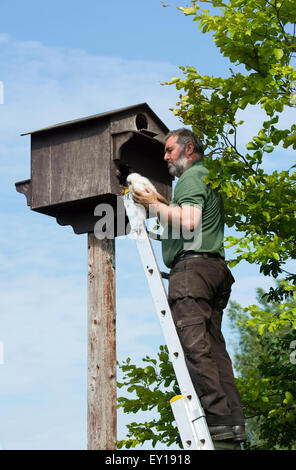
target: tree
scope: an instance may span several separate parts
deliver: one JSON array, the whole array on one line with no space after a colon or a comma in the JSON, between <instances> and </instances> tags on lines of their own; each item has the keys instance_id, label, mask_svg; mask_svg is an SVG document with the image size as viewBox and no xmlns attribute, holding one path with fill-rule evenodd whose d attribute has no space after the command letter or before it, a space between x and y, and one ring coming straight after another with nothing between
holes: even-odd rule
<instances>
[{"instance_id":1,"label":"tree","mask_svg":"<svg viewBox=\"0 0 296 470\"><path fill-rule=\"evenodd\" d=\"M239 377L236 381L242 400L247 424L248 440L244 447L248 449L296 449L295 441L296 425L296 395L295 391L296 369L295 346L293 350L290 346L296 343L296 331L286 326L279 328L273 333L267 330L263 334L259 333L257 327L246 321L246 313L240 305L231 301L228 312L233 330L239 333L239 341L235 345L235 351L234 365ZM119 397L118 406L123 408L126 413L136 413L140 411L157 411L158 418L154 418L142 423L133 422L128 425L129 432L127 438L118 442L118 449L124 446L128 448L143 444L146 441L152 441L152 446L161 443L169 446L177 441L177 429L173 425L174 418L170 406L170 399L180 393L169 357L166 346L160 346L157 360L146 356L142 362L149 364L145 367L138 367L132 364L129 358L119 366L124 375L119 387L126 387L129 394L134 392L136 397ZM262 309L275 315L279 315L279 304L274 301L267 301L263 289L257 289L258 305L258 310Z\"/></svg>"},{"instance_id":2,"label":"tree","mask_svg":"<svg viewBox=\"0 0 296 470\"><path fill-rule=\"evenodd\" d=\"M296 174L294 165L284 171L273 171L270 175L264 170L263 157L267 154L272 155L281 147L296 149L296 124L287 129L281 129L278 124L280 115L287 107L295 108L295 98L296 72L292 65L296 48L295 29L296 7L294 0L267 1L263 0L231 0L226 3L220 0L192 2L192 7L178 7L187 15L193 15L203 33L212 32L215 43L225 57L245 72L235 72L230 68L228 78L201 76L194 66L180 67L186 78L175 77L166 83L175 85L178 90L183 90L174 113L181 118L185 125L190 125L203 141L207 155L206 162L210 170L208 181L214 188L219 188L224 198L227 225L242 233L242 237L228 237L228 247L236 246L236 258L231 261L230 266L234 266L242 260L260 265L261 273L276 277L284 273L283 265L288 259L296 257L296 219L295 190ZM237 119L238 112L248 106L254 108L254 114L259 106L266 112L266 120L258 124L258 132L243 150L238 143L245 122ZM296 275L288 272L283 285L269 294L275 299L285 298L285 294L295 292ZM217 16L199 8L200 3L208 3L221 11Z\"/></svg>"},{"instance_id":3,"label":"tree","mask_svg":"<svg viewBox=\"0 0 296 470\"><path fill-rule=\"evenodd\" d=\"M271 288L268 294L270 300L287 300L281 304L280 314L276 316L257 312L255 305L248 308L253 317L253 324L257 323L262 332L267 327L271 332L284 325L296 326L296 311L289 299L296 299L296 274L285 271L283 265L287 260L296 258L296 179L295 164L283 171L274 171L269 175L264 169L263 158L266 154L279 154L281 147L296 149L296 125L292 124L289 129L283 129L278 125L280 115L288 108L295 108L296 71L291 63L295 60L296 46L296 5L294 0L230 0L227 4L220 0L192 1L192 7L178 7L186 15L193 15L203 33L213 32L213 38L221 53L237 66L244 69L245 73L234 73L232 67L228 78L201 76L194 67L180 67L186 77L182 80L176 76L166 84L175 84L178 90L184 90L174 112L186 124L190 124L203 141L207 154L206 163L210 170L208 181L214 188L219 188L224 198L227 225L242 233L241 237L227 236L228 247L236 247L236 257L229 262L230 268L242 260L259 265L262 273L276 278L280 275L287 275L276 289ZM246 151L239 149L239 138L243 121L237 121L237 113L248 106L253 107L255 113L259 105L266 112L266 119L258 127L258 132L246 146ZM217 16L199 8L200 3L207 3L221 11Z\"/></svg>"},{"instance_id":4,"label":"tree","mask_svg":"<svg viewBox=\"0 0 296 470\"><path fill-rule=\"evenodd\" d=\"M285 271L285 262L296 258L296 179L295 164L283 170L265 171L265 156L277 163L285 149L296 149L296 124L286 127L280 124L285 111L296 107L296 72L293 66L296 50L296 5L294 0L230 0L226 3L221 0L200 0L191 2L191 6L178 8L187 16L193 18L203 33L211 33L214 41L220 51L232 64L227 77L217 77L201 75L194 66L181 67L182 77L174 77L165 84L176 86L180 93L180 98L173 112L186 125L190 125L203 141L206 155L205 162L210 172L206 182L221 192L224 200L226 225L235 229L240 236L230 236L226 238L226 248L235 247L234 257L229 263L231 268L243 260L260 265L261 273L283 279L266 294L266 301L277 301L277 308L273 309L252 305L244 310L247 328L257 328L260 335L274 335L274 339L285 328L296 329L296 274ZM256 111L261 108L266 115L258 125L257 133L244 147L241 142L245 122L238 115L247 108ZM203 3L208 3L211 10L200 8ZM255 383L248 374L248 387ZM281 419L290 419L287 414L282 414ZM294 402L290 395L287 399Z\"/></svg>"},{"instance_id":5,"label":"tree","mask_svg":"<svg viewBox=\"0 0 296 470\"><path fill-rule=\"evenodd\" d=\"M249 322L246 329L246 313L237 303L231 302L228 312L233 330L239 331L239 342L235 346L234 366L239 376L237 383L241 396L245 413L249 439L245 447L252 449L295 449L296 415L296 395L295 391L296 369L296 363L291 347L296 336L296 331L287 326L279 327L274 333L267 330L261 335L257 328ZM274 301L268 301L262 288L257 290L258 310L263 310L275 316L280 315L279 304Z\"/></svg>"}]
</instances>

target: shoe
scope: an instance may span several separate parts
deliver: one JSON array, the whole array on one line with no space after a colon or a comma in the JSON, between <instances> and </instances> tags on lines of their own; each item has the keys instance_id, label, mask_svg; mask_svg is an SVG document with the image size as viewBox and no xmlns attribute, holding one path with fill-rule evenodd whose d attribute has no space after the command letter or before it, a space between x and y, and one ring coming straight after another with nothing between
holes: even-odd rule
<instances>
[{"instance_id":1,"label":"shoe","mask_svg":"<svg viewBox=\"0 0 296 470\"><path fill-rule=\"evenodd\" d=\"M209 428L210 433L213 441L219 441L234 440L235 436L233 428L233 426L227 425L210 425Z\"/></svg>"},{"instance_id":2,"label":"shoe","mask_svg":"<svg viewBox=\"0 0 296 470\"><path fill-rule=\"evenodd\" d=\"M234 435L234 441L239 442L245 441L247 440L247 436L245 430L245 426L243 425L234 425L236 426L232 426L232 428Z\"/></svg>"}]
</instances>

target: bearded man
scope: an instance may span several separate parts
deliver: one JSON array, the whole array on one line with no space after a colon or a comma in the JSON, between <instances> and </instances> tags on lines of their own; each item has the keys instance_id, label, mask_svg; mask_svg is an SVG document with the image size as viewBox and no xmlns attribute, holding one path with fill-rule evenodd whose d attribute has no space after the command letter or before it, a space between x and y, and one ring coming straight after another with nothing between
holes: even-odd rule
<instances>
[{"instance_id":1,"label":"bearded man","mask_svg":"<svg viewBox=\"0 0 296 470\"><path fill-rule=\"evenodd\" d=\"M205 412L206 418L213 440L221 440L242 441L246 439L241 401L235 382L231 360L227 352L224 338L221 329L223 310L227 305L234 279L225 261L225 254L223 245L224 233L224 212L222 198L218 190L213 190L204 180L208 173L204 165L204 155L202 145L197 135L188 129L182 128L171 132L166 136L164 159L172 176L178 177L172 202L168 204L160 195L145 186L146 192L134 191L133 198L135 203L140 204L158 217L161 223L164 219L167 223L162 238L162 251L164 263L170 268L168 298L173 318L184 353L187 366L194 386ZM182 233L175 228L181 228Z\"/></svg>"}]
</instances>

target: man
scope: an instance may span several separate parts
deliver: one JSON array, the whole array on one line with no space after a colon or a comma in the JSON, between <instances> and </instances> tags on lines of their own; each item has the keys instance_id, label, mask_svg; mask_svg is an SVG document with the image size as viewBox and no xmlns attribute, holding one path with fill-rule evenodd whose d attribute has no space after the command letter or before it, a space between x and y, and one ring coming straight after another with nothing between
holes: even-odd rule
<instances>
[{"instance_id":1,"label":"man","mask_svg":"<svg viewBox=\"0 0 296 470\"><path fill-rule=\"evenodd\" d=\"M234 279L226 264L223 245L224 231L224 213L221 195L203 181L208 172L203 163L203 150L199 138L188 129L178 129L166 135L164 159L167 163L170 175L180 177L175 187L173 201L169 206L162 196L154 193L146 186L147 193L135 191L133 197L135 202L154 212L160 221L167 220L167 227L162 238L162 251L165 264L171 268L169 280L168 298L176 328L184 351L186 363L194 386L202 404L213 440L229 440L240 441L245 440L244 420L240 398L234 379L232 366L221 330L223 310L227 305ZM182 232L178 237L176 228L180 227Z\"/></svg>"}]
</instances>

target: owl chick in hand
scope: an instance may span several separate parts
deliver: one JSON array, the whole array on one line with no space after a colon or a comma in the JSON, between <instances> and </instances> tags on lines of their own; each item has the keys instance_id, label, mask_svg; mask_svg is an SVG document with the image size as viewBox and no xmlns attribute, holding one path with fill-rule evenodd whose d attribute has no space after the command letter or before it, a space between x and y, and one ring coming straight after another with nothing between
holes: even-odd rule
<instances>
[{"instance_id":1,"label":"owl chick in hand","mask_svg":"<svg viewBox=\"0 0 296 470\"><path fill-rule=\"evenodd\" d=\"M143 192L147 192L145 186L149 187L151 190L157 194L157 191L155 187L148 178L145 177L137 173L131 173L127 178L127 180L128 188L131 193L131 194L136 190ZM143 224L146 218L146 210L144 206L139 204L135 204L135 208L137 212L136 217L137 215L138 225L140 226Z\"/></svg>"},{"instance_id":2,"label":"owl chick in hand","mask_svg":"<svg viewBox=\"0 0 296 470\"><path fill-rule=\"evenodd\" d=\"M146 192L145 186L148 186L153 192L157 193L157 191L155 187L148 178L145 177L137 173L131 173L127 178L127 183L130 191L137 190L144 192Z\"/></svg>"}]
</instances>

